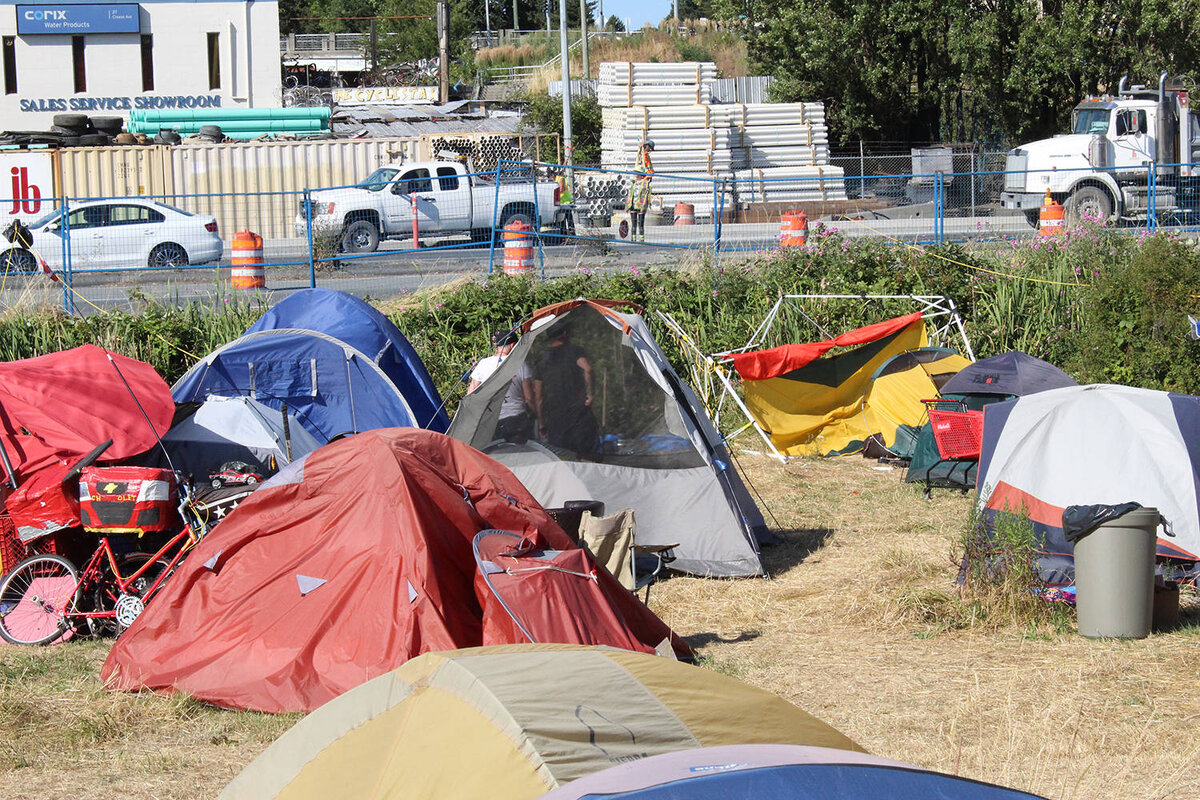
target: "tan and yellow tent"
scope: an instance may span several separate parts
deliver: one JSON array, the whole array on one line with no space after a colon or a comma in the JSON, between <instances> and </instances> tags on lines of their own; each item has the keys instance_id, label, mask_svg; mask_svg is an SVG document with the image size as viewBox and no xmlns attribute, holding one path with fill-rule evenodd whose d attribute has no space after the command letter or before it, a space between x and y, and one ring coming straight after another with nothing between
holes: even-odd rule
<instances>
[{"instance_id":1,"label":"tan and yellow tent","mask_svg":"<svg viewBox=\"0 0 1200 800\"><path fill-rule=\"evenodd\" d=\"M289 730L225 788L220 800L352 797L361 800L402 797L474 800L481 797L535 798L570 781L617 764L657 754L713 745L774 743L812 745L859 751L857 744L824 723L778 697L725 676L667 658L609 648L562 645L510 645L425 654L328 702Z\"/></svg>"}]
</instances>

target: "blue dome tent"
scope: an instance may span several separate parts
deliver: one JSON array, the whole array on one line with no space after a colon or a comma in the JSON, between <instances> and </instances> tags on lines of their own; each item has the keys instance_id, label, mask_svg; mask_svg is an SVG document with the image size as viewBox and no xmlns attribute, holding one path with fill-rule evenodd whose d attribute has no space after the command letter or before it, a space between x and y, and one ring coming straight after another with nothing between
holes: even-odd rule
<instances>
[{"instance_id":1,"label":"blue dome tent","mask_svg":"<svg viewBox=\"0 0 1200 800\"><path fill-rule=\"evenodd\" d=\"M307 430L323 442L342 434L395 426L418 427L444 433L450 425L440 397L424 365L405 337L386 317L365 302L346 293L322 289L310 289L293 294L272 308L239 338L203 358L171 388L175 402L198 402L210 395L245 396L278 410L285 404Z\"/></svg>"}]
</instances>

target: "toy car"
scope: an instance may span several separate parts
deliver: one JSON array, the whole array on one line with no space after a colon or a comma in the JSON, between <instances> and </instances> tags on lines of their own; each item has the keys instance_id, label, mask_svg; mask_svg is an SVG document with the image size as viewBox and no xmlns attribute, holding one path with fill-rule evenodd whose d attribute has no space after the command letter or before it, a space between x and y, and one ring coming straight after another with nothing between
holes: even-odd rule
<instances>
[{"instance_id":1,"label":"toy car","mask_svg":"<svg viewBox=\"0 0 1200 800\"><path fill-rule=\"evenodd\" d=\"M231 461L223 463L220 471L210 474L210 480L213 488L221 488L225 486L242 485L254 485L262 481L263 477L254 466L241 461Z\"/></svg>"}]
</instances>

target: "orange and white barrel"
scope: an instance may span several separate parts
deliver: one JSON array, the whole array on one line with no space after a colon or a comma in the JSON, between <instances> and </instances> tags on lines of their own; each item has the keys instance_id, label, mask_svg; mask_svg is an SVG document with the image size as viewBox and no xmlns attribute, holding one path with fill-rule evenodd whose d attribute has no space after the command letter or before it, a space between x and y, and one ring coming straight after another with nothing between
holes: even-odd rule
<instances>
[{"instance_id":1,"label":"orange and white barrel","mask_svg":"<svg viewBox=\"0 0 1200 800\"><path fill-rule=\"evenodd\" d=\"M782 214L781 219L780 242L781 247L798 246L804 246L807 241L809 227L807 215L802 211L787 211Z\"/></svg>"},{"instance_id":2,"label":"orange and white barrel","mask_svg":"<svg viewBox=\"0 0 1200 800\"><path fill-rule=\"evenodd\" d=\"M679 202L675 204L674 215L674 225L678 226L683 225L695 225L695 212L694 205L690 203Z\"/></svg>"},{"instance_id":3,"label":"orange and white barrel","mask_svg":"<svg viewBox=\"0 0 1200 800\"><path fill-rule=\"evenodd\" d=\"M506 223L503 230L504 250L504 256L503 267L505 274L512 276L529 275L533 270L533 227L523 216L515 216Z\"/></svg>"},{"instance_id":4,"label":"orange and white barrel","mask_svg":"<svg viewBox=\"0 0 1200 800\"><path fill-rule=\"evenodd\" d=\"M1050 237L1064 234L1065 207L1053 199L1048 189L1045 200L1039 211L1038 237Z\"/></svg>"},{"instance_id":5,"label":"orange and white barrel","mask_svg":"<svg viewBox=\"0 0 1200 800\"><path fill-rule=\"evenodd\" d=\"M234 236L232 247L231 287L235 289L254 289L265 288L265 277L263 253L263 238L250 230L243 230Z\"/></svg>"}]
</instances>

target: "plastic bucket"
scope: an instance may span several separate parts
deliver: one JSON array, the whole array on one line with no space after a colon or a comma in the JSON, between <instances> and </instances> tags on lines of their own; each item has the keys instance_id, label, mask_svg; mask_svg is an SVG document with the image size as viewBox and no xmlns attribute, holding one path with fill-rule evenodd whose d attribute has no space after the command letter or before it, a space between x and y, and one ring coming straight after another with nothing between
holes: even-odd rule
<instances>
[{"instance_id":1,"label":"plastic bucket","mask_svg":"<svg viewBox=\"0 0 1200 800\"><path fill-rule=\"evenodd\" d=\"M1144 638L1150 634L1153 614L1155 557L1160 514L1156 508L1141 508L1101 525L1074 543L1074 554L1078 632L1085 637Z\"/></svg>"}]
</instances>

